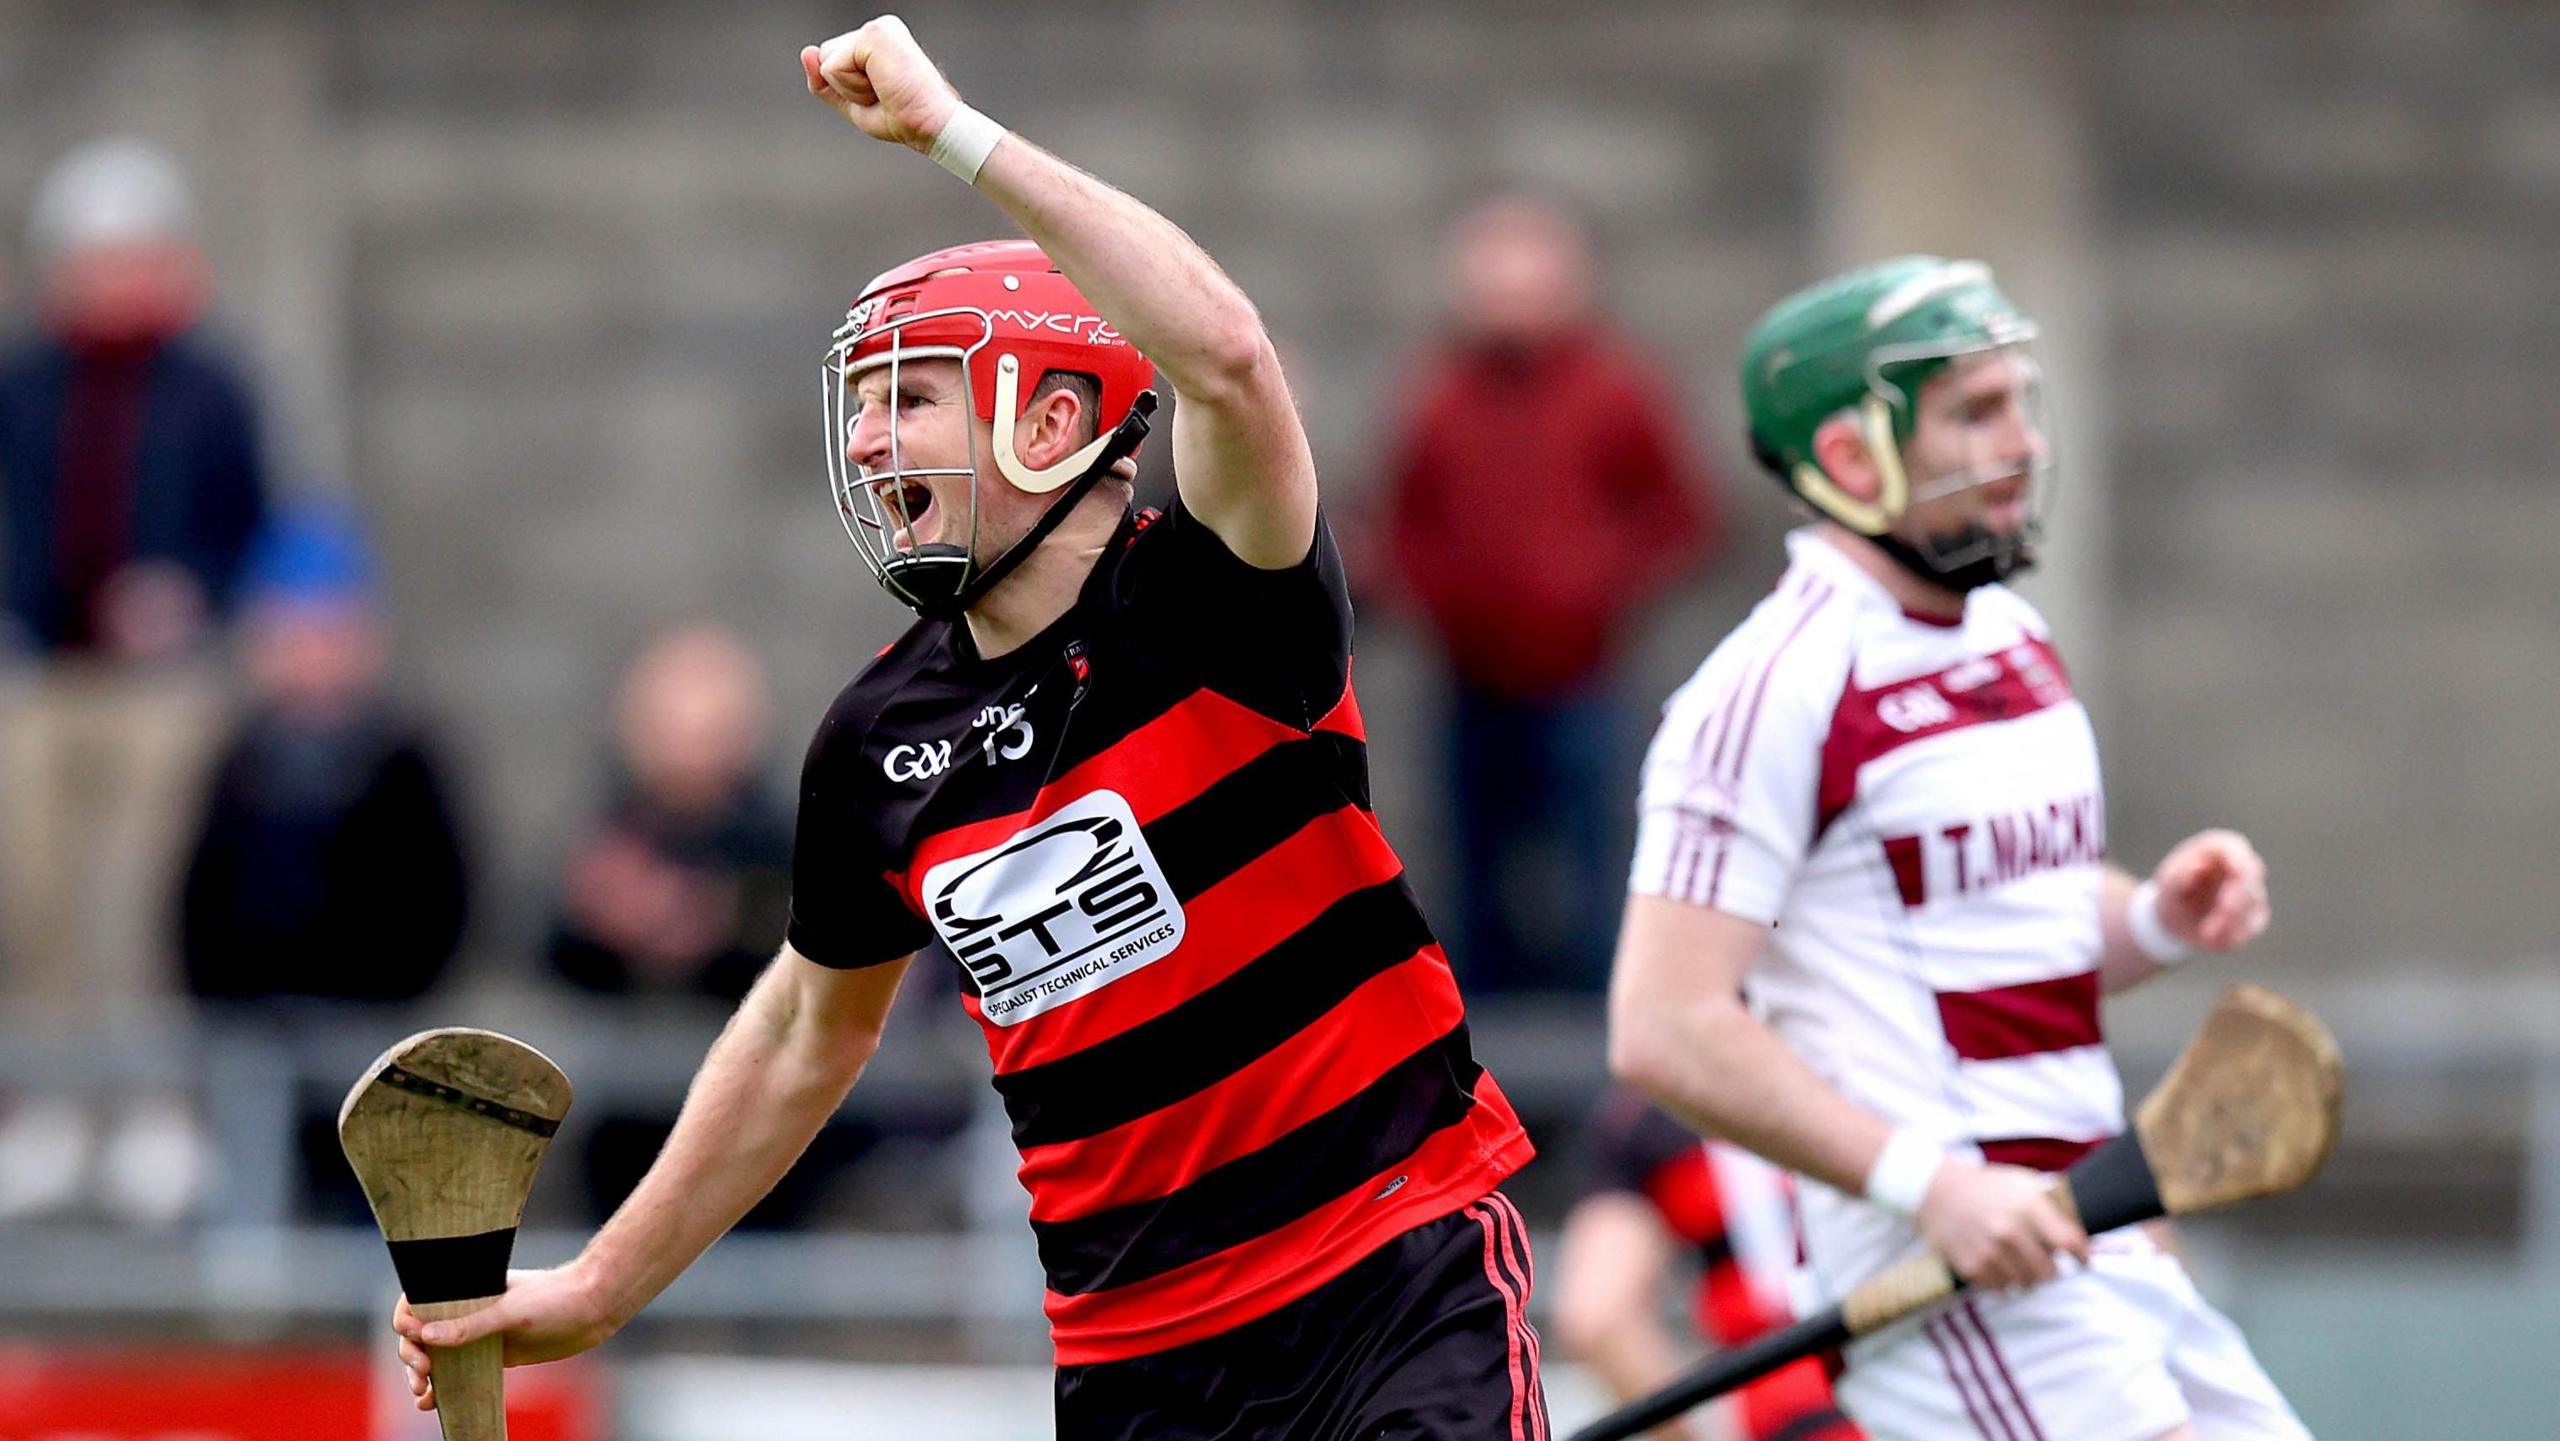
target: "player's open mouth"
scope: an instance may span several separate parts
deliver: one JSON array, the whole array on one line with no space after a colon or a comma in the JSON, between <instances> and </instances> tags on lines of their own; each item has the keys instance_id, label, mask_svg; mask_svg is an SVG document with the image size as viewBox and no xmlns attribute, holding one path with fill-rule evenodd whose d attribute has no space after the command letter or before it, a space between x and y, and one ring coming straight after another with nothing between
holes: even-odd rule
<instances>
[{"instance_id":1,"label":"player's open mouth","mask_svg":"<svg viewBox=\"0 0 2560 1441\"><path fill-rule=\"evenodd\" d=\"M914 529L921 525L933 502L932 489L924 483L912 480L884 482L877 490L893 529Z\"/></svg>"}]
</instances>

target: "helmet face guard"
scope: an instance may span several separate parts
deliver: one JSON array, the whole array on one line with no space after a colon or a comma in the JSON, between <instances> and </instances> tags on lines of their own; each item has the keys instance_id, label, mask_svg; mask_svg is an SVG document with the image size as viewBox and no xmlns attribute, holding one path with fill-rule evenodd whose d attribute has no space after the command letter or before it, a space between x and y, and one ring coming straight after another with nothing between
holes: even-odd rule
<instances>
[{"instance_id":1,"label":"helmet face guard","mask_svg":"<svg viewBox=\"0 0 2560 1441\"><path fill-rule=\"evenodd\" d=\"M967 462L964 466L919 467L906 465L897 401L903 365L917 360L952 359L960 365L964 393L971 393L972 365L992 330L984 313L961 310L930 312L915 320L975 323L978 336L966 344L905 345L895 333L882 352L857 361L853 352L864 338L864 306L856 306L836 332L823 367L823 402L828 438L829 487L841 524L876 580L896 598L920 614L940 619L976 577L979 483L974 425L963 423ZM853 429L861 416L854 385L863 373L886 369L889 397L887 469L873 471L857 466L850 456ZM935 477L966 477L969 507L956 541L924 542L918 538L916 508L910 504L910 486L922 486Z\"/></svg>"},{"instance_id":2,"label":"helmet face guard","mask_svg":"<svg viewBox=\"0 0 2560 1441\"><path fill-rule=\"evenodd\" d=\"M830 495L847 534L878 582L902 603L929 619L948 620L963 614L1008 574L1147 433L1154 404L1151 366L1029 241L964 245L918 258L872 281L832 337L822 370ZM991 462L1002 481L1028 493L1056 497L1031 530L998 556L980 561L983 474L974 425L964 419L965 465L909 466L897 400L904 365L935 360L956 361L970 416L991 423ZM1055 370L1086 376L1098 383L1096 436L1072 454L1036 471L1016 453L1014 429L1025 399ZM887 465L868 470L849 453L861 413L855 383L874 370L887 371ZM922 541L914 497L934 479L967 478L968 515L938 527L943 540Z\"/></svg>"},{"instance_id":3,"label":"helmet face guard","mask_svg":"<svg viewBox=\"0 0 2560 1441\"><path fill-rule=\"evenodd\" d=\"M1975 516L1952 528L1929 531L1908 542L1881 529L1871 536L1903 565L1956 590L1968 590L2022 573L2034 564L2047 513L2057 490L2041 369L2033 353L2033 326L1999 331L1982 343L1954 347L1927 345L1881 347L1868 358L1869 396L1861 407L1865 438L1886 490L1902 496L1887 526L1914 508L1990 485L2023 481L2027 513L2015 527L1995 530ZM2010 378L2004 393L1959 401L1960 415L1940 421L1953 432L1952 454L1937 455L1927 475L1909 474L1904 450L1922 427L1920 389L1929 379L1960 374L1970 362L2001 356L2009 362ZM1989 413L1981 424L1967 417L1978 408Z\"/></svg>"}]
</instances>

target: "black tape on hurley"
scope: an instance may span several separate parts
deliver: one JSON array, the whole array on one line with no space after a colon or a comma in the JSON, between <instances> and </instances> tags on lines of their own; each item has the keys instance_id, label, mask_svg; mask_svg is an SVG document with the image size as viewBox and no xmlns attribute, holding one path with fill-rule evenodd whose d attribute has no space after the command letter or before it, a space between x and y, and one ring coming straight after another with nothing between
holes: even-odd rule
<instances>
[{"instance_id":1,"label":"black tape on hurley","mask_svg":"<svg viewBox=\"0 0 2560 1441\"><path fill-rule=\"evenodd\" d=\"M516 1229L512 1227L467 1236L389 1241L388 1246L403 1292L412 1305L493 1297L503 1293Z\"/></svg>"}]
</instances>

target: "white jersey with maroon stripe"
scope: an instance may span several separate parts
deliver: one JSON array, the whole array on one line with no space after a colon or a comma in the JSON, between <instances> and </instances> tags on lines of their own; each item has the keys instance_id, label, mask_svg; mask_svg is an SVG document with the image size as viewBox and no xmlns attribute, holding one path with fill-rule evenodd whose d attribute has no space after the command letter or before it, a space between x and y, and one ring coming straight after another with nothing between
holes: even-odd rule
<instances>
[{"instance_id":1,"label":"white jersey with maroon stripe","mask_svg":"<svg viewBox=\"0 0 2560 1441\"><path fill-rule=\"evenodd\" d=\"M2122 1087L2099 1034L2097 960L2104 813L2094 735L2036 611L2004 586L1973 591L1961 624L1915 619L1841 551L1810 530L1789 536L1792 566L1778 587L1671 698L1645 764L1633 891L1713 908L1776 927L1747 984L1755 1009L1829 1084L1897 1126L1917 1126L1957 1150L2053 1169L2122 1127ZM1830 1300L1912 1244L1906 1222L1815 1182L1802 1189L1807 1257L1816 1292Z\"/></svg>"}]
</instances>

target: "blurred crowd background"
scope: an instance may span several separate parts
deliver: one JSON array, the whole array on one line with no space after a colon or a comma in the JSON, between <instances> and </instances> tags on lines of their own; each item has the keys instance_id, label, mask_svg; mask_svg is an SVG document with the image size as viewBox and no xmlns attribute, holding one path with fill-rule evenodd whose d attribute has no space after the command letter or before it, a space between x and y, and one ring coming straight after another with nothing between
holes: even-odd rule
<instances>
[{"instance_id":1,"label":"blurred crowd background","mask_svg":"<svg viewBox=\"0 0 2560 1441\"><path fill-rule=\"evenodd\" d=\"M1483 1042L1546 1153L1516 1192L1543 1226L1571 1192L1578 1119L1604 1081L1598 1011L1652 709L1777 575L1788 510L1741 445L1734 363L1745 329L1781 293L1855 261L1913 250L1984 257L2042 324L2063 448L2047 565L2026 587L2053 618L2105 748L2113 855L2136 871L2201 824L2243 828L2272 861L2276 928L2236 962L2203 961L2111 1009L2111 1034L2138 1093L2228 978L2274 984L2332 1019L2352 1070L2346 1141L2312 1191L2192 1228L2198 1267L2323 1436L2544 1435L2551 1384L2527 1338L2560 1329L2560 888L2551 883L2560 648L2552 426L2560 401L2560 9L2502 0L2349 0L2252 6L1630 0L1595 10L1512 3L1006 4L914 8L916 33L978 107L1171 214L1235 274L1280 340L1353 570L1378 806L1452 948ZM490 1024L550 1050L581 1087L519 1255L560 1260L647 1164L703 1045L780 936L799 748L831 695L906 622L848 549L825 494L817 367L829 331L872 272L1004 222L933 166L865 141L801 92L794 51L867 18L810 4L11 4L0 10L0 1437L21 1377L146 1346L250 1346L324 1368L376 1335L390 1277L329 1133L337 1098L373 1052L425 1024ZM721 1356L854 1363L868 1404L950 1417L950 1393L898 1397L917 1367L1036 1361L1038 1286L975 1040L940 977L915 973L882 1062L794 1180L558 1402L595 1436L796 1436L785 1399L746 1424L701 1401L751 1384ZM754 1372L758 1395L833 1397L822 1374Z\"/></svg>"}]
</instances>

